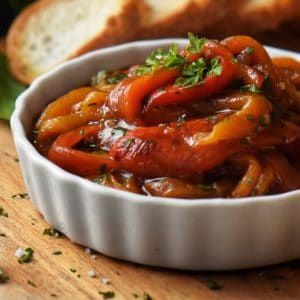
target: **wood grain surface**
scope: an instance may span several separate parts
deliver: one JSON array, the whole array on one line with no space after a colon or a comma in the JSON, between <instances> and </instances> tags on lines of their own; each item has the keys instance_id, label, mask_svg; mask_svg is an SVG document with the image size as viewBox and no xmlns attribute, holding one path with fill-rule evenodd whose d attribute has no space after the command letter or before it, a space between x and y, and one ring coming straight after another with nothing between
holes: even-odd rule
<instances>
[{"instance_id":1,"label":"wood grain surface","mask_svg":"<svg viewBox=\"0 0 300 300\"><path fill-rule=\"evenodd\" d=\"M38 212L34 210L29 199L17 197L12 195L27 193L22 177L9 126L6 122L0 121L0 204L8 214L8 217L0 216L0 269L4 270L10 278L8 282L0 284L0 299L7 300L40 299L105 299L99 292L113 291L115 295L114 299L136 299L147 300L154 299L158 300L205 299L300 299L300 262L296 261L273 267L252 270L228 272L186 272L146 267L108 258L96 252L96 258L85 252L84 248L74 244L65 237L57 238L43 235L43 230L49 226ZM34 250L34 256L31 262L24 264L20 264L15 254L16 249L30 247ZM90 270L95 270L96 275L93 279L87 275ZM104 284L102 278L109 278L110 284ZM62 251L61 255L53 255L57 251ZM219 290L211 289L217 285L212 283L217 283Z\"/></svg>"}]
</instances>

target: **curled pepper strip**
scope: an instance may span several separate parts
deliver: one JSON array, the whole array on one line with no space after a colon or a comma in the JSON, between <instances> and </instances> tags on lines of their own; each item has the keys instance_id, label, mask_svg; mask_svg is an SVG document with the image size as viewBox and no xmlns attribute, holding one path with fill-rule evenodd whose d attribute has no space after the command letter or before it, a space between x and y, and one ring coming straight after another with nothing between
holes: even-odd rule
<instances>
[{"instance_id":1,"label":"curled pepper strip","mask_svg":"<svg viewBox=\"0 0 300 300\"><path fill-rule=\"evenodd\" d=\"M83 100L87 94L91 92L96 90L95 88L91 87L83 87L74 90L60 97L50 104L49 104L40 117L36 125L36 127L40 127L42 123L49 119L59 116L67 115L71 113L72 107L75 104Z\"/></svg>"},{"instance_id":2,"label":"curled pepper strip","mask_svg":"<svg viewBox=\"0 0 300 300\"><path fill-rule=\"evenodd\" d=\"M141 176L148 177L156 177L167 176L176 177L179 173L182 175L189 175L208 170L221 163L233 154L245 147L239 140L230 140L199 146L194 146L203 132L205 134L211 130L214 124L210 121L206 119L199 119L194 121L189 121L179 126L175 124L164 127L141 127L128 131L124 137L119 138L110 150L110 155L120 163L120 167Z\"/></svg>"},{"instance_id":3,"label":"curled pepper strip","mask_svg":"<svg viewBox=\"0 0 300 300\"><path fill-rule=\"evenodd\" d=\"M101 128L100 126L84 126L79 128L65 133L59 136L54 142L50 148L48 155L48 159L64 169L71 172L81 176L90 176L101 173L100 172L99 168L102 164L107 170L114 169L119 169L118 163L107 154L105 153L96 154L92 153L89 153L75 149L73 148L83 140L96 136L98 132Z\"/></svg>"},{"instance_id":4,"label":"curled pepper strip","mask_svg":"<svg viewBox=\"0 0 300 300\"><path fill-rule=\"evenodd\" d=\"M261 174L261 167L257 159L252 155L247 154L243 154L236 157L231 160L236 164L246 164L247 166L247 170L246 172L238 184L235 188L232 193L232 197L237 197L235 198L244 197L251 195L252 191L256 185L257 181L258 181Z\"/></svg>"},{"instance_id":5,"label":"curled pepper strip","mask_svg":"<svg viewBox=\"0 0 300 300\"><path fill-rule=\"evenodd\" d=\"M80 106L79 110L74 113L72 113L65 115L59 115L55 117L50 118L50 116L59 113L54 111L57 109L58 103L55 102L52 107L48 107L49 109L44 115L44 121L39 121L37 129L36 142L37 147L42 153L47 152L47 147L43 147L43 145L46 145L59 135L70 130L77 128L84 125L90 121L97 120L101 117L101 113L98 109L104 102L107 94L100 91L90 91L80 103L79 101ZM81 89L71 95L71 93L67 94L63 101L64 108L69 110L71 109L70 104L76 104L74 99L78 100L82 94L88 91L85 89ZM66 102L69 102L67 106Z\"/></svg>"},{"instance_id":6,"label":"curled pepper strip","mask_svg":"<svg viewBox=\"0 0 300 300\"><path fill-rule=\"evenodd\" d=\"M160 90L156 90L150 96L147 104L144 110L146 114L156 106L163 106L171 104L181 104L209 97L219 92L228 86L232 82L235 77L237 69L233 61L233 55L223 46L213 41L207 40L201 54L206 58L210 58L219 57L222 68L222 73L219 75L210 75L205 78L204 81L192 87L182 87L175 85L170 85Z\"/></svg>"},{"instance_id":7,"label":"curled pepper strip","mask_svg":"<svg viewBox=\"0 0 300 300\"><path fill-rule=\"evenodd\" d=\"M217 143L222 140L239 139L252 134L255 128L259 125L260 121L263 118L266 126L270 121L271 105L266 98L260 95L256 94L240 94L236 94L231 96L227 100L227 102L225 98L226 107L232 109L240 109L239 111L233 114L227 118L215 125L210 135L203 139L199 141L198 145L202 145L206 144Z\"/></svg>"},{"instance_id":8,"label":"curled pepper strip","mask_svg":"<svg viewBox=\"0 0 300 300\"><path fill-rule=\"evenodd\" d=\"M153 74L146 75L138 77L133 77L123 80L114 87L109 94L107 99L106 104L109 108L113 114L120 118L124 118L127 123L131 124L140 118L142 109L142 102L147 95L153 91L175 80L179 73L179 68L175 69L160 69L156 70Z\"/></svg>"}]
</instances>

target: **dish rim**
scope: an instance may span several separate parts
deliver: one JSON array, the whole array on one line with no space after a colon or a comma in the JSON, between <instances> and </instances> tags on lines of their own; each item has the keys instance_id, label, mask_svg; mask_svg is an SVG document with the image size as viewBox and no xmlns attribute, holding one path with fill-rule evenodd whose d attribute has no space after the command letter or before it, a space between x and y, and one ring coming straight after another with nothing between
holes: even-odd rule
<instances>
[{"instance_id":1,"label":"dish rim","mask_svg":"<svg viewBox=\"0 0 300 300\"><path fill-rule=\"evenodd\" d=\"M182 207L180 206L191 207L200 205L203 206L221 206L219 205L238 206L248 204L255 204L263 202L269 202L269 203L286 200L300 195L300 189L278 194L272 195L253 196L240 198L205 198L195 199L177 198L161 197L138 194L100 185L65 170L56 165L39 153L31 142L26 133L25 128L20 118L24 112L24 108L30 100L32 94L35 93L39 86L45 84L49 77L55 77L65 69L79 65L84 64L84 62L90 60L99 55L108 53L122 51L131 48L145 47L158 45L158 48L176 43L182 44L187 43L188 39L159 39L144 41L136 41L95 50L63 63L33 81L29 88L18 97L15 104L15 108L10 121L11 128L14 136L15 142L23 144L23 148L30 153L39 164L43 164L46 168L50 170L61 180L65 180L72 182L81 186L85 185L94 192L104 195L108 194L116 197L120 196L133 203L142 205L153 204L165 206ZM294 51L268 46L264 46L268 52L278 53L271 56L286 55L300 60L300 54Z\"/></svg>"}]
</instances>

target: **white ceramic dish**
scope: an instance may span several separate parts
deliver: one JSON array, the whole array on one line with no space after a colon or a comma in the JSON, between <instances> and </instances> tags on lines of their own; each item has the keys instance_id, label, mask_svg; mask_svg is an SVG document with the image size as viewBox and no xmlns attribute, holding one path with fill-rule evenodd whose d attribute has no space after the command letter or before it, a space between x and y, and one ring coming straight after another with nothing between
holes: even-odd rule
<instances>
[{"instance_id":1,"label":"white ceramic dish","mask_svg":"<svg viewBox=\"0 0 300 300\"><path fill-rule=\"evenodd\" d=\"M116 69L140 62L154 49L167 46L172 43L177 43L182 46L186 44L186 40L160 40L131 43L99 50L68 62L36 80L27 91L20 96L16 104L16 108L11 120L11 125L25 181L34 206L43 214L47 222L65 234L73 241L97 250L102 253L113 257L148 265L191 270L223 270L254 267L278 263L300 257L300 190L274 196L252 197L241 199L213 199L191 200L169 199L139 195L101 186L66 172L40 155L27 138L33 127L33 120L50 101L85 82L100 69ZM295 53L273 48L266 48L272 56L288 55L300 59L300 55Z\"/></svg>"}]
</instances>

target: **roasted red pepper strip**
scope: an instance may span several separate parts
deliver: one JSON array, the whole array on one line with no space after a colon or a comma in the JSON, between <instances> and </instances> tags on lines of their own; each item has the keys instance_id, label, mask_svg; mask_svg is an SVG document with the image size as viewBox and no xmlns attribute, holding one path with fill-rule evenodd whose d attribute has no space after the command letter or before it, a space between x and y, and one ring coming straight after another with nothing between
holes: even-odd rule
<instances>
[{"instance_id":1,"label":"roasted red pepper strip","mask_svg":"<svg viewBox=\"0 0 300 300\"><path fill-rule=\"evenodd\" d=\"M102 165L108 170L118 168L118 162L113 159L106 153L96 154L86 152L74 149L72 148L84 139L88 138L92 136L96 136L99 130L101 130L100 126L85 126L75 130L69 131L59 136L52 145L49 151L48 155L48 159L64 169L73 173L77 174L81 176L88 176L99 175L100 173L99 167Z\"/></svg>"},{"instance_id":2,"label":"roasted red pepper strip","mask_svg":"<svg viewBox=\"0 0 300 300\"><path fill-rule=\"evenodd\" d=\"M142 107L142 100L152 92L160 87L165 85L175 80L175 79L179 74L179 69L160 69L151 74L138 77L134 77L123 80L115 86L109 94L107 99L106 104L114 115L119 118L125 119L127 123L131 124L141 117Z\"/></svg>"},{"instance_id":3,"label":"roasted red pepper strip","mask_svg":"<svg viewBox=\"0 0 300 300\"><path fill-rule=\"evenodd\" d=\"M172 104L180 104L209 97L219 92L231 84L237 73L237 68L233 60L233 56L227 48L215 42L207 40L201 54L203 56L210 59L215 57L219 57L222 68L222 72L219 76L214 75L210 75L205 78L203 82L193 87L182 87L175 85L170 85L161 90L157 90L150 95L148 103L145 108L145 113L157 106L162 106Z\"/></svg>"}]
</instances>

